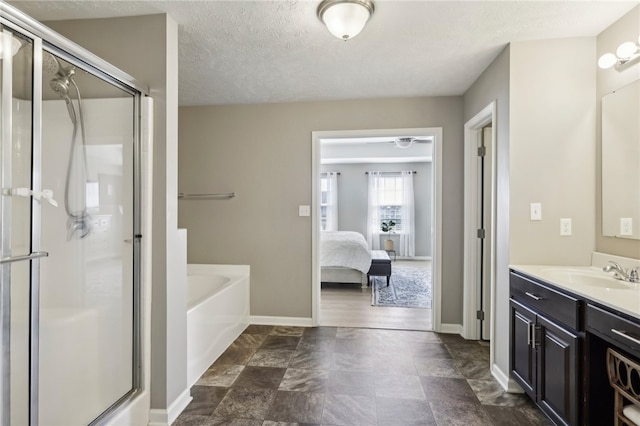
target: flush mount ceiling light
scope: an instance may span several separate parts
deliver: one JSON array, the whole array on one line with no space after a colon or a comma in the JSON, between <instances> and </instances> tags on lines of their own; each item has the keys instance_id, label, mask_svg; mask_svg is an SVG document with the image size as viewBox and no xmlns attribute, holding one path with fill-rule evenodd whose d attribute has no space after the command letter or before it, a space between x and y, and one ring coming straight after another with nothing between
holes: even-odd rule
<instances>
[{"instance_id":1,"label":"flush mount ceiling light","mask_svg":"<svg viewBox=\"0 0 640 426\"><path fill-rule=\"evenodd\" d=\"M319 5L317 11L318 18L325 24L330 32L336 37L346 41L354 37L360 33L374 11L374 5L372 1L368 0L324 0Z\"/></svg>"},{"instance_id":2,"label":"flush mount ceiling light","mask_svg":"<svg viewBox=\"0 0 640 426\"><path fill-rule=\"evenodd\" d=\"M404 149L408 148L414 144L415 143L427 143L432 142L428 139L422 139L414 137L398 137L400 138L396 138L393 142L397 148L401 148Z\"/></svg>"},{"instance_id":3,"label":"flush mount ceiling light","mask_svg":"<svg viewBox=\"0 0 640 426\"><path fill-rule=\"evenodd\" d=\"M598 66L603 69L607 69L613 67L618 71L622 71L639 62L640 62L640 37L639 35L637 42L629 41L621 44L617 49L615 54L611 53L607 53L601 56L598 61Z\"/></svg>"}]
</instances>

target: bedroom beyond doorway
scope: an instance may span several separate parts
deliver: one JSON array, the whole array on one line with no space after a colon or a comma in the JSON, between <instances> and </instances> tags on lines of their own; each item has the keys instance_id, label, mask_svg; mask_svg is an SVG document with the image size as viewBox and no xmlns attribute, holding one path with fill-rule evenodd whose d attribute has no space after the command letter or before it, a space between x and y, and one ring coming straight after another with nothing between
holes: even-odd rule
<instances>
[{"instance_id":1,"label":"bedroom beyond doorway","mask_svg":"<svg viewBox=\"0 0 640 426\"><path fill-rule=\"evenodd\" d=\"M320 321L322 326L345 326L367 328L403 329L412 330L432 330L431 309L426 309L372 305L372 286L362 290L358 284L347 288L343 285L323 285L321 291ZM392 263L394 268L402 268L421 269L431 272L431 261L425 260L398 260Z\"/></svg>"}]
</instances>

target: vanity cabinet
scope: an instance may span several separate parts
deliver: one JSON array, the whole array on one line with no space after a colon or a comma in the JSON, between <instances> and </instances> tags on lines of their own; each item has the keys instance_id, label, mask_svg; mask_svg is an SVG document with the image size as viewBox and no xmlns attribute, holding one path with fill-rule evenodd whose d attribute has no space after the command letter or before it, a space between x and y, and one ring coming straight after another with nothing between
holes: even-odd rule
<instances>
[{"instance_id":1,"label":"vanity cabinet","mask_svg":"<svg viewBox=\"0 0 640 426\"><path fill-rule=\"evenodd\" d=\"M640 358L640 325L631 318L623 314L611 311L590 303L587 306L587 330L620 349L626 352L636 358Z\"/></svg>"},{"instance_id":2,"label":"vanity cabinet","mask_svg":"<svg viewBox=\"0 0 640 426\"><path fill-rule=\"evenodd\" d=\"M558 291L524 276L512 272L510 276L510 302L511 312L510 343L510 368L512 377L536 403L555 424L579 425L580 421L581 384L580 377L581 360L584 335L581 321L584 303L576 298Z\"/></svg>"}]
</instances>

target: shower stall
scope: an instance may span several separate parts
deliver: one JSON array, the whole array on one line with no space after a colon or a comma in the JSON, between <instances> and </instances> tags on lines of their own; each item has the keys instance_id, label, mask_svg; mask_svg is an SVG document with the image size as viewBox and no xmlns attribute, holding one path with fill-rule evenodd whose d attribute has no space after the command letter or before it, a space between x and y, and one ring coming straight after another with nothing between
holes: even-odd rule
<instances>
[{"instance_id":1,"label":"shower stall","mask_svg":"<svg viewBox=\"0 0 640 426\"><path fill-rule=\"evenodd\" d=\"M141 290L140 269L141 247L141 116L145 89L132 78L7 5L0 5L0 318L2 349L0 356L0 425L84 425L105 422L141 392Z\"/></svg>"}]
</instances>

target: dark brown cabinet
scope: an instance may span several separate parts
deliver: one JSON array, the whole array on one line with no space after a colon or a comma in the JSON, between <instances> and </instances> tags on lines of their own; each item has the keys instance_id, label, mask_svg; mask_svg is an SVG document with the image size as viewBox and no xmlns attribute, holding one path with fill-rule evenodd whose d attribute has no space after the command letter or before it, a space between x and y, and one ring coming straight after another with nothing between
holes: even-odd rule
<instances>
[{"instance_id":1,"label":"dark brown cabinet","mask_svg":"<svg viewBox=\"0 0 640 426\"><path fill-rule=\"evenodd\" d=\"M607 375L606 352L611 348L632 360L640 362L640 317L619 311L598 301L577 295L527 273L512 269L510 273L510 372L512 377L536 403L552 422L558 425L575 425L600 426L613 424L614 414L613 390ZM629 293L629 297L637 297L636 293Z\"/></svg>"},{"instance_id":2,"label":"dark brown cabinet","mask_svg":"<svg viewBox=\"0 0 640 426\"><path fill-rule=\"evenodd\" d=\"M536 356L535 345L532 339L536 323L536 314L532 311L524 306L511 299L511 357L510 361L512 375L528 395L535 400L536 398Z\"/></svg>"},{"instance_id":3,"label":"dark brown cabinet","mask_svg":"<svg viewBox=\"0 0 640 426\"><path fill-rule=\"evenodd\" d=\"M556 424L576 425L580 424L580 411L581 389L579 376L581 349L583 337L579 331L568 326L567 321L576 327L579 323L578 319L581 308L581 304L578 300L521 276L511 273L511 333L510 368L512 376L550 419ZM556 312L560 313L563 323L556 319Z\"/></svg>"},{"instance_id":4,"label":"dark brown cabinet","mask_svg":"<svg viewBox=\"0 0 640 426\"><path fill-rule=\"evenodd\" d=\"M553 323L543 317L539 316L538 321L540 343L537 349L537 366L538 406L558 424L578 425L579 409L579 357L581 341L578 335Z\"/></svg>"}]
</instances>

